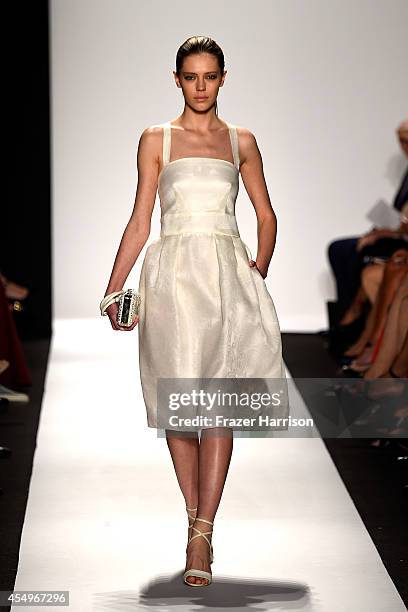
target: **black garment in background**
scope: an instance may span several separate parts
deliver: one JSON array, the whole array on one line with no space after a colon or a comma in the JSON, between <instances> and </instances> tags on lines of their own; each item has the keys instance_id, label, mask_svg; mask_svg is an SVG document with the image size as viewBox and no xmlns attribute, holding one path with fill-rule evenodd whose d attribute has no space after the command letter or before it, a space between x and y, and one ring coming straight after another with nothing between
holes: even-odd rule
<instances>
[{"instance_id":1,"label":"black garment in background","mask_svg":"<svg viewBox=\"0 0 408 612\"><path fill-rule=\"evenodd\" d=\"M329 244L327 254L336 281L337 299L338 305L337 314L339 321L353 300L360 285L361 262L357 248L358 236L346 238L336 240Z\"/></svg>"},{"instance_id":2,"label":"black garment in background","mask_svg":"<svg viewBox=\"0 0 408 612\"><path fill-rule=\"evenodd\" d=\"M51 233L50 220L51 214L50 163L49 60L48 4L47 0L38 0L22 4L18 2L6 2L2 8L4 28L3 37L4 50L3 75L3 97L6 103L6 110L2 124L5 167L5 179L0 218L0 271L11 280L28 287L31 293L25 301L26 311L15 314L15 321L20 339L51 337Z\"/></svg>"},{"instance_id":3,"label":"black garment in background","mask_svg":"<svg viewBox=\"0 0 408 612\"><path fill-rule=\"evenodd\" d=\"M378 240L373 244L365 246L359 253L360 261L360 265L362 269L364 266L364 257L367 256L375 257L386 258L390 257L393 253L399 249L408 249L408 240L404 240L403 238L382 238Z\"/></svg>"},{"instance_id":4,"label":"black garment in background","mask_svg":"<svg viewBox=\"0 0 408 612\"><path fill-rule=\"evenodd\" d=\"M400 186L399 190L396 195L394 199L393 205L396 209L401 211L403 206L408 200L408 167L407 167Z\"/></svg>"}]
</instances>

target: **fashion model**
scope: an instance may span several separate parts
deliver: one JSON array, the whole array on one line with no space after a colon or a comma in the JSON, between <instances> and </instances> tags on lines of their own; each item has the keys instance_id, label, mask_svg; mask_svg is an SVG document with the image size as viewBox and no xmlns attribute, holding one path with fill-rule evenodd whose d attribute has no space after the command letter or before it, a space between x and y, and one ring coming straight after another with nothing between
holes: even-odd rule
<instances>
[{"instance_id":1,"label":"fashion model","mask_svg":"<svg viewBox=\"0 0 408 612\"><path fill-rule=\"evenodd\" d=\"M129 328L123 328L116 322L117 304L113 303L107 310L113 329L130 331L138 324L140 377L149 427L157 427L157 379L162 378L285 378L280 329L274 305L265 283L276 240L276 216L272 208L264 178L262 160L255 137L249 130L221 120L217 113L217 97L226 77L223 52L215 41L206 37L190 37L177 51L174 79L184 98L184 111L175 119L145 129L140 138L137 157L138 181L134 208L120 244L105 296L120 290L149 236L152 211L158 189L161 209L161 236L147 247L141 270L139 288L141 299L139 314ZM233 430L227 427L204 428L189 437L170 429L165 431L167 443L184 500L189 521L184 582L195 587L212 584L211 565L213 561L212 531L230 463L233 445ZM252 260L249 249L240 237L235 216L235 206L239 185L239 173L255 210L258 224L258 247L256 261Z\"/></svg>"}]
</instances>

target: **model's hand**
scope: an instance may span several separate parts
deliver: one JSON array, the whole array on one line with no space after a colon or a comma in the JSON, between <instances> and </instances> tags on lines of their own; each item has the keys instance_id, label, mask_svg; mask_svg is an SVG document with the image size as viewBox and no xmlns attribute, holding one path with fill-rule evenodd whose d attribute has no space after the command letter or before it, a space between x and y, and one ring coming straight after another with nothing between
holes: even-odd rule
<instances>
[{"instance_id":1,"label":"model's hand","mask_svg":"<svg viewBox=\"0 0 408 612\"><path fill-rule=\"evenodd\" d=\"M111 325L114 330L123 331L132 331L139 321L139 317L136 315L135 319L132 324L132 325L128 327L124 326L120 326L117 322L118 303L115 302L109 306L106 311L108 316L110 320Z\"/></svg>"},{"instance_id":2,"label":"model's hand","mask_svg":"<svg viewBox=\"0 0 408 612\"><path fill-rule=\"evenodd\" d=\"M267 275L267 270L263 270L259 268L254 260L249 260L249 266L252 267L256 267L260 273L263 279L265 279Z\"/></svg>"}]
</instances>

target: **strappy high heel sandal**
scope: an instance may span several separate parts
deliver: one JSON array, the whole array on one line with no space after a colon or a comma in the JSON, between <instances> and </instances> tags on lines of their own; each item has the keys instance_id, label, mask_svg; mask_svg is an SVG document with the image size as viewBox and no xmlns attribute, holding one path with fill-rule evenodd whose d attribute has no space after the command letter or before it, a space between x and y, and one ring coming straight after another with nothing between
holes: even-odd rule
<instances>
[{"instance_id":1,"label":"strappy high heel sandal","mask_svg":"<svg viewBox=\"0 0 408 612\"><path fill-rule=\"evenodd\" d=\"M194 587L209 586L212 581L212 574L203 570L192 568L185 571L183 577L186 584ZM196 534L191 536L189 540L189 544L194 539L201 536L206 540L210 548L210 564L213 563L214 558L212 544L207 536L212 534L212 530L210 531L204 532L193 526L192 525L192 530L196 531ZM206 579L209 581L206 583L192 583L187 581L187 577L191 576ZM194 521L201 521L211 525L215 523L202 518L198 517Z\"/></svg>"},{"instance_id":2,"label":"strappy high heel sandal","mask_svg":"<svg viewBox=\"0 0 408 612\"><path fill-rule=\"evenodd\" d=\"M188 534L188 544L191 538L191 530L196 517L191 515L190 512L196 512L198 508L190 508L186 507L186 509L189 521Z\"/></svg>"}]
</instances>

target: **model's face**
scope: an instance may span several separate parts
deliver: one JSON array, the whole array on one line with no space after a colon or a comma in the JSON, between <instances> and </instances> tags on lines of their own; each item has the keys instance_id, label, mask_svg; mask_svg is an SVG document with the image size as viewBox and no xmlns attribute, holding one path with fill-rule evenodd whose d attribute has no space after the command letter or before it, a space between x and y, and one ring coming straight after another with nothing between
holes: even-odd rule
<instances>
[{"instance_id":1,"label":"model's face","mask_svg":"<svg viewBox=\"0 0 408 612\"><path fill-rule=\"evenodd\" d=\"M186 104L198 111L207 110L215 104L219 89L223 85L227 71L221 74L219 67L217 58L213 55L208 53L192 54L185 58L181 69L179 78L173 70L176 85L182 89Z\"/></svg>"}]
</instances>

